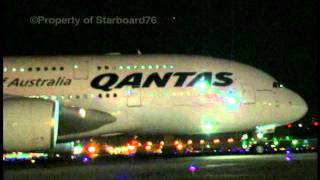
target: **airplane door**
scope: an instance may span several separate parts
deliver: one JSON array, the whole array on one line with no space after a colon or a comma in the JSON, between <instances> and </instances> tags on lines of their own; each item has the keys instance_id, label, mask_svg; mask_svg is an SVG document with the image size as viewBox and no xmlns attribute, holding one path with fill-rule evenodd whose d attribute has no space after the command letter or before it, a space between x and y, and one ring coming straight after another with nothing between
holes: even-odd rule
<instances>
[{"instance_id":1,"label":"airplane door","mask_svg":"<svg viewBox=\"0 0 320 180\"><path fill-rule=\"evenodd\" d=\"M128 87L127 94L127 106L130 107L136 107L141 106L141 88L137 87L137 88Z\"/></svg>"},{"instance_id":2,"label":"airplane door","mask_svg":"<svg viewBox=\"0 0 320 180\"><path fill-rule=\"evenodd\" d=\"M73 68L73 72L74 78L75 80L88 79L88 61L86 60L78 60L76 61L75 62Z\"/></svg>"},{"instance_id":3,"label":"airplane door","mask_svg":"<svg viewBox=\"0 0 320 180\"><path fill-rule=\"evenodd\" d=\"M255 96L255 91L253 86L248 84L243 84L242 87L242 103L247 104L251 104L255 103L256 95Z\"/></svg>"}]
</instances>

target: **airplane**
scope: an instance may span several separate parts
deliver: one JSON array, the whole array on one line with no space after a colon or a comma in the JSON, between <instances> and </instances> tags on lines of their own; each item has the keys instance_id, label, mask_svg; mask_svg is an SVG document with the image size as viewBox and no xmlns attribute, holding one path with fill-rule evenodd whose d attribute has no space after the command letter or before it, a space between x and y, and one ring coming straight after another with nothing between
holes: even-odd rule
<instances>
[{"instance_id":1,"label":"airplane","mask_svg":"<svg viewBox=\"0 0 320 180\"><path fill-rule=\"evenodd\" d=\"M47 150L55 148L59 142L66 142L89 137L105 137L129 133L152 134L208 134L243 131L253 129L269 130L296 121L305 115L308 109L306 102L296 93L280 84L277 80L268 74L256 68L235 61L196 55L157 55L123 55L83 56L43 56L3 57L3 109L4 113L3 128L4 151L22 151Z\"/></svg>"}]
</instances>

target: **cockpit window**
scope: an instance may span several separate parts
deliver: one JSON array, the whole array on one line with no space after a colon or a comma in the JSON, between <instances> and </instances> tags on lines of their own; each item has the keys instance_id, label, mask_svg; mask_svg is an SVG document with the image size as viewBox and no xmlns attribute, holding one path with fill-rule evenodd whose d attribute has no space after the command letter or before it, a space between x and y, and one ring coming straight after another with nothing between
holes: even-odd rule
<instances>
[{"instance_id":1,"label":"cockpit window","mask_svg":"<svg viewBox=\"0 0 320 180\"><path fill-rule=\"evenodd\" d=\"M274 88L282 88L284 86L282 84L278 82L274 82L273 85Z\"/></svg>"}]
</instances>

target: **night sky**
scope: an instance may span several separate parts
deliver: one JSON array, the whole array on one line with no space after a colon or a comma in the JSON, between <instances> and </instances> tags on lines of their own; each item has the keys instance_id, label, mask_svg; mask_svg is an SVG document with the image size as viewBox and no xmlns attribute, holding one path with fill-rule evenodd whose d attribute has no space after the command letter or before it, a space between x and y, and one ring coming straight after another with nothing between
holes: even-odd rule
<instances>
[{"instance_id":1,"label":"night sky","mask_svg":"<svg viewBox=\"0 0 320 180\"><path fill-rule=\"evenodd\" d=\"M319 113L317 84L318 74L316 69L318 60L316 44L316 0L305 1L301 0L281 1L231 1L227 0L219 1L186 1L182 3L173 2L153 3L153 1L145 2L103 1L99 3L92 1L81 1L81 3L75 1L61 2L55 0L29 1L5 0L4 5L4 55L37 55L104 54L110 52L120 52L124 54L134 54L138 48L144 54L188 54L207 55L215 57L231 59L254 66L270 74L289 88L300 94L307 101L310 110L306 120L311 116L318 117ZM58 17L78 17L83 18L91 16L124 17L156 16L157 24L127 25L117 25L83 24L76 26L70 24L57 26L45 24L31 24L29 19L33 16Z\"/></svg>"}]
</instances>

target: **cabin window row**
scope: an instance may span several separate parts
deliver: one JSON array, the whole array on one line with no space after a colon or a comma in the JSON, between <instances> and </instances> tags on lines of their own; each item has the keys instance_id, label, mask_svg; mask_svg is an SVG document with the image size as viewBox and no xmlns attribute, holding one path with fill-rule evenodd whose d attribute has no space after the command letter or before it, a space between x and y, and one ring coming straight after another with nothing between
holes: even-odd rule
<instances>
[{"instance_id":1,"label":"cabin window row","mask_svg":"<svg viewBox=\"0 0 320 180\"><path fill-rule=\"evenodd\" d=\"M76 95L72 95L52 96L43 95L39 96L28 96L31 98L39 98L55 100L73 99L82 99L97 98L95 97L100 98L104 98L102 97L110 98L115 97L113 98L117 97L117 93L106 93L105 95L100 93L98 95L90 94Z\"/></svg>"},{"instance_id":2,"label":"cabin window row","mask_svg":"<svg viewBox=\"0 0 320 180\"><path fill-rule=\"evenodd\" d=\"M5 72L11 71L12 72L24 72L29 71L27 72L38 71L36 72L43 71L50 71L48 70L55 71L63 71L64 69L64 67L60 66L62 67L33 67L23 68L25 67L15 68L16 67L10 68L4 67L3 70Z\"/></svg>"},{"instance_id":3,"label":"cabin window row","mask_svg":"<svg viewBox=\"0 0 320 180\"><path fill-rule=\"evenodd\" d=\"M135 70L139 69L143 70L148 69L172 69L175 67L172 65L165 64L163 65L133 65L121 66L123 65L118 66L118 69L121 70Z\"/></svg>"}]
</instances>

